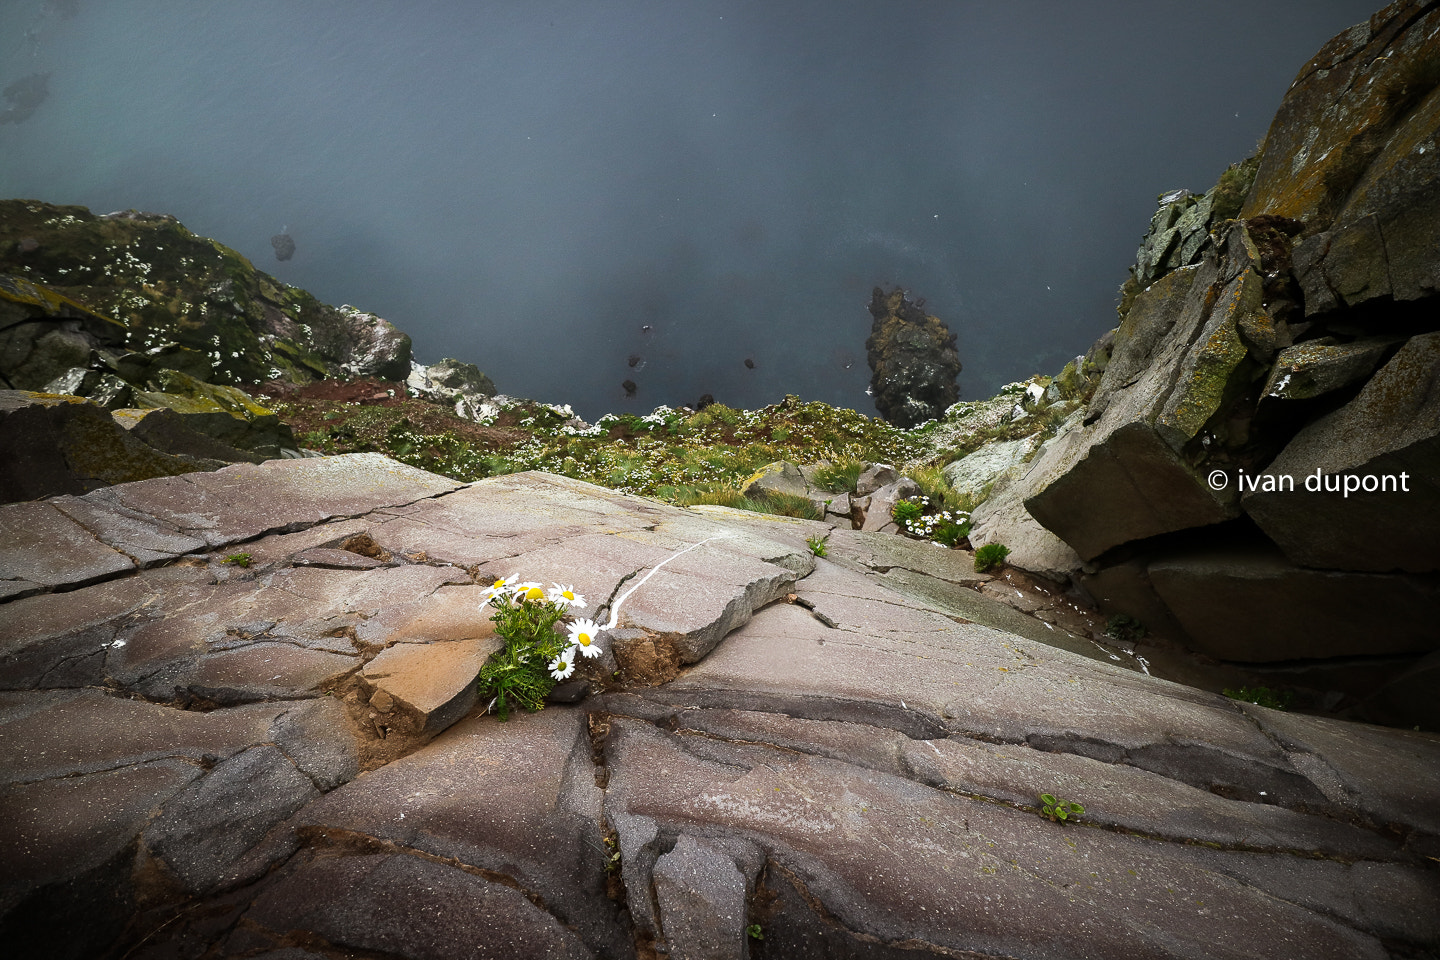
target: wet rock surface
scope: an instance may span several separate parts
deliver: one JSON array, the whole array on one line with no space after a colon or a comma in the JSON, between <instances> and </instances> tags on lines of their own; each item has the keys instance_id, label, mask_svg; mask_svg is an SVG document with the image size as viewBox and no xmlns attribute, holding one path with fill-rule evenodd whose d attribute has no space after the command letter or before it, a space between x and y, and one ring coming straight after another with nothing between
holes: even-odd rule
<instances>
[{"instance_id":1,"label":"wet rock surface","mask_svg":"<svg viewBox=\"0 0 1440 960\"><path fill-rule=\"evenodd\" d=\"M518 474L462 486L372 455L271 463L122 485L60 503L4 507L5 573L30 593L0 604L0 846L9 869L0 891L0 926L12 957L796 957L953 956L1376 957L1421 955L1440 946L1433 905L1440 896L1440 737L1267 710L1146 676L1097 652L1085 637L1027 618L995 597L1025 583L973 573L962 552L821 522L668 506L547 474ZM629 584L674 557L622 605L588 698L499 722L475 697L473 676L496 641L477 603L493 575L573 582L601 616ZM14 537L34 509L93 518L25 546ZM1039 811L1043 792L1085 805L1078 822L1053 823ZM70 572L37 558L56 543L95 556ZM826 559L805 542L829 531Z\"/></svg>"}]
</instances>

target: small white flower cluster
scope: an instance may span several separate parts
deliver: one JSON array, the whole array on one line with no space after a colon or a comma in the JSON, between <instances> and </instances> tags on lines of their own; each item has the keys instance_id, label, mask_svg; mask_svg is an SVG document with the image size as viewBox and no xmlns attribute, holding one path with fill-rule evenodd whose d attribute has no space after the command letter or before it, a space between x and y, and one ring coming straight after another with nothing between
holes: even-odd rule
<instances>
[{"instance_id":1,"label":"small white flower cluster","mask_svg":"<svg viewBox=\"0 0 1440 960\"><path fill-rule=\"evenodd\" d=\"M934 539L937 528L946 523L962 528L970 519L970 513L963 511L951 511L947 509L934 513L926 513L919 517L905 520L902 525L907 533L927 539ZM928 510L930 502L928 497L923 496L917 499L924 509Z\"/></svg>"},{"instance_id":2,"label":"small white flower cluster","mask_svg":"<svg viewBox=\"0 0 1440 960\"><path fill-rule=\"evenodd\" d=\"M587 606L586 598L577 594L572 586L555 583L546 591L539 582L518 581L516 575L498 579L485 591L481 605L482 609L491 602L508 603L523 603L545 601L565 610L581 610ZM546 663L551 675L556 681L567 679L573 674L577 655L592 658L599 656L602 652L598 644L599 624L587 618L576 618L568 627L568 646L557 656Z\"/></svg>"},{"instance_id":3,"label":"small white flower cluster","mask_svg":"<svg viewBox=\"0 0 1440 960\"><path fill-rule=\"evenodd\" d=\"M567 424L561 427L559 432L564 435L571 436L585 436L590 437L599 436L607 432L599 423L588 427L582 428Z\"/></svg>"}]
</instances>

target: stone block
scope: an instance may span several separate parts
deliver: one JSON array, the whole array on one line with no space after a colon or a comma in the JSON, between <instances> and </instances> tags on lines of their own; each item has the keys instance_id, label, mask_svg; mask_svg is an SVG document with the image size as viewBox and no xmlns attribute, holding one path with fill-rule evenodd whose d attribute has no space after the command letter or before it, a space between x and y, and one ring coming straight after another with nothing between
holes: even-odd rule
<instances>
[{"instance_id":1,"label":"stone block","mask_svg":"<svg viewBox=\"0 0 1440 960\"><path fill-rule=\"evenodd\" d=\"M1306 569L1289 562L1272 547L1239 545L1198 551L1150 562L1146 570L1150 584L1199 651L1224 661L1259 662L1350 656L1374 656L1426 652L1440 647L1440 634L1435 627L1435 611L1440 608L1440 577Z\"/></svg>"},{"instance_id":2,"label":"stone block","mask_svg":"<svg viewBox=\"0 0 1440 960\"><path fill-rule=\"evenodd\" d=\"M476 678L488 657L503 644L498 637L491 635L482 638L422 643L396 643L366 664L362 676L369 685L389 696L399 708L409 713L417 732L437 732L448 727L466 715L477 701Z\"/></svg>"},{"instance_id":3,"label":"stone block","mask_svg":"<svg viewBox=\"0 0 1440 960\"><path fill-rule=\"evenodd\" d=\"M657 860L652 875L662 926L670 957L680 960L745 960L748 956L746 925L747 881L732 859L705 841L682 834L672 849Z\"/></svg>"},{"instance_id":4,"label":"stone block","mask_svg":"<svg viewBox=\"0 0 1440 960\"><path fill-rule=\"evenodd\" d=\"M1269 476L1292 478L1293 489L1248 492L1242 498L1242 507L1294 563L1345 570L1426 572L1440 570L1440 332L1412 337L1348 405L1304 427L1265 470ZM1341 489L1327 493L1326 476ZM1357 486L1347 494L1342 488L1348 480Z\"/></svg>"}]
</instances>

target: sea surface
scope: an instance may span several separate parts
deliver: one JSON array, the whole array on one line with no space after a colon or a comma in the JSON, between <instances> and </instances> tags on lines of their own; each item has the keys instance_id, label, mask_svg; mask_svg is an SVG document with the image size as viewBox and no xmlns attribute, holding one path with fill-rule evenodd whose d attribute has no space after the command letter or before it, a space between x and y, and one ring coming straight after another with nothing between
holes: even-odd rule
<instances>
[{"instance_id":1,"label":"sea surface","mask_svg":"<svg viewBox=\"0 0 1440 960\"><path fill-rule=\"evenodd\" d=\"M332 0L8 0L0 4L0 90L18 84L0 107L0 196L166 213L236 249L283 281L384 316L412 335L422 362L450 356L478 363L505 393L573 404L582 415L691 403L705 393L734 406L755 407L791 393L872 413L865 356L870 288L902 285L957 333L967 399L1036 372L1053 373L1113 324L1115 298L1160 193L1180 186L1205 191L1228 164L1252 153L1294 75L1328 37L1368 16L1378 5L1348 0L1057 3L948 0L542 0L523 3ZM286 232L295 255L279 262L269 240Z\"/></svg>"}]
</instances>

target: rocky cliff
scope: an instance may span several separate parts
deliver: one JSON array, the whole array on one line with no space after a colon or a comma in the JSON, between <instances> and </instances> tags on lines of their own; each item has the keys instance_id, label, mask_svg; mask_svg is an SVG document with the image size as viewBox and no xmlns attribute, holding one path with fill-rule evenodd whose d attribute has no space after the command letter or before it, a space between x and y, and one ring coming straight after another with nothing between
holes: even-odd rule
<instances>
[{"instance_id":1,"label":"rocky cliff","mask_svg":"<svg viewBox=\"0 0 1440 960\"><path fill-rule=\"evenodd\" d=\"M1440 8L1402 1L1333 40L1300 72L1282 104L1258 157L1231 170L1215 190L1198 199L1181 191L1165 196L1139 252L1118 328L1108 338L1106 367L1083 414L1036 456L1022 479L976 517L1017 538L1036 520L1052 538L1034 536L1030 564L1077 582L1109 609L1138 617L1218 659L1270 666L1276 675L1329 684L1337 696L1368 698L1377 715L1433 723L1440 669L1440 346ZM1254 176L1237 210L1232 194Z\"/></svg>"},{"instance_id":2,"label":"rocky cliff","mask_svg":"<svg viewBox=\"0 0 1440 960\"><path fill-rule=\"evenodd\" d=\"M97 217L85 208L22 200L0 201L0 276L41 284L92 314L92 322L80 329L56 313L37 314L25 310L26 302L10 297L4 304L7 339L0 343L10 388L41 389L76 368L128 380L126 364L181 369L200 380L221 384L252 384L277 378L302 383L330 374L404 379L410 372L410 339L384 320L349 307L334 308L259 271L236 251L190 232L172 216L125 211ZM106 332L95 326L93 314L115 322L124 328ZM156 364L150 350L169 351L162 364Z\"/></svg>"},{"instance_id":3,"label":"rocky cliff","mask_svg":"<svg viewBox=\"0 0 1440 960\"><path fill-rule=\"evenodd\" d=\"M244 371L185 332L213 320L291 381L342 369L357 357L303 331L302 293L232 285L199 311L188 271L213 284L234 260L199 238L163 276L145 269L184 229L164 218L90 218L87 231L153 231L35 269L64 247L84 211L27 204L38 221L8 242L4 308L24 332L0 343L25 385L76 389L0 396L0 432L22 419L73 436L118 426L135 443L63 463L77 484L0 506L0 934L10 956L72 958L853 957L1435 957L1440 950L1440 737L1269 708L1155 678L1138 646L1104 645L1073 600L1038 579L975 573L969 553L901 537L888 511L920 486L976 500L973 540L1009 544L1014 562L1101 602L1208 655L1339 697L1405 726L1437 724L1435 505L1440 384L1433 155L1439 6L1400 2L1331 43L1298 77L1259 156L1231 169L1207 195L1167 194L1141 247L1118 327L1054 378L1035 378L907 431L790 398L763 411L668 411L581 424L566 408L508 402L475 368L452 364L407 373L468 421L467 446L441 450L399 380L333 385L352 421L314 412L313 426L484 479L467 483L368 453L221 465L220 440L177 433L169 407L109 414L74 392L195 393L218 405ZM482 602L497 577L569 583L611 627L578 684L540 711L499 722L479 695L475 675L500 644ZM710 477L742 476L792 450L833 462L753 472L745 489L791 484L816 520L666 503ZM914 477L854 458L882 449ZM920 312L901 296L883 315Z\"/></svg>"}]
</instances>

